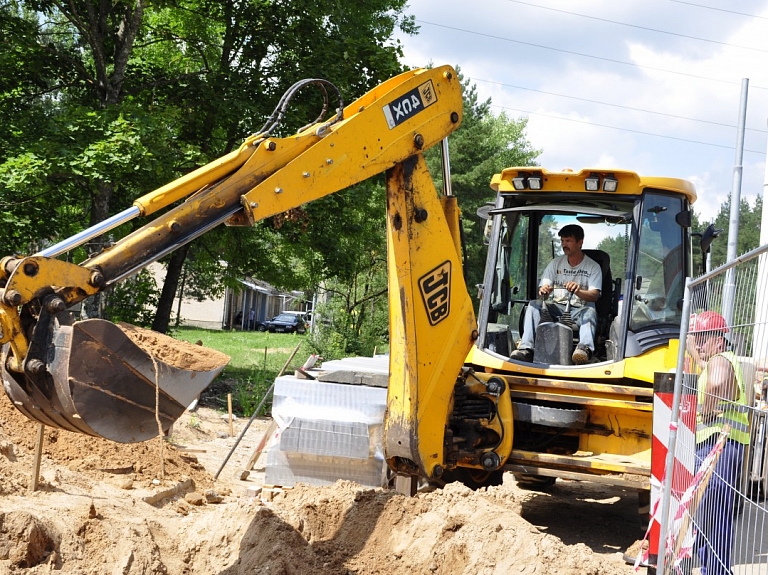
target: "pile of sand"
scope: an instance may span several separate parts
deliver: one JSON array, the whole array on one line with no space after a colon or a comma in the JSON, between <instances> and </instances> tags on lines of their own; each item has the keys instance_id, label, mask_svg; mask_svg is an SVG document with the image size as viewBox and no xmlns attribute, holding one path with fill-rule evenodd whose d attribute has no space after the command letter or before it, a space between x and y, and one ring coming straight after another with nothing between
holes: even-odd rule
<instances>
[{"instance_id":1,"label":"pile of sand","mask_svg":"<svg viewBox=\"0 0 768 575\"><path fill-rule=\"evenodd\" d=\"M0 573L49 573L56 571L99 575L106 573L129 575L156 573L195 575L252 573L337 575L342 574L390 575L396 572L422 574L511 574L615 575L632 573L631 568L594 553L583 544L565 545L556 537L543 533L520 517L520 501L510 483L476 492L456 483L409 499L392 491L366 489L344 480L325 487L298 486L277 493L270 502L246 493L218 489L191 449L182 451L160 439L138 444L122 444L46 427L39 491L29 493L37 426L13 407L5 394L0 394ZM163 352L185 362L183 346L166 345ZM165 499L145 498L146 493L170 493ZM175 494L172 490L180 485L187 486ZM132 337L147 338L134 331Z\"/></svg>"},{"instance_id":2,"label":"pile of sand","mask_svg":"<svg viewBox=\"0 0 768 575\"><path fill-rule=\"evenodd\" d=\"M0 404L0 572L49 573L53 570L88 574L117 573L128 575L159 573L196 575L253 573L337 575L341 573L374 575L397 572L424 574L610 574L631 573L632 569L595 554L583 544L565 546L558 538L541 532L519 516L520 503L510 484L475 492L457 484L408 498L391 491L368 489L344 480L327 487L298 486L277 493L271 502L241 493L227 494L220 503L189 504L183 492L153 505L142 500L138 494L151 485L159 470L155 441L137 445L124 445L52 429L46 431L41 490L31 495L28 490L36 425L19 415L2 394ZM209 474L196 464L194 455L179 452L173 445L164 445L167 480L158 488L190 476L195 484L187 490L202 493L214 486ZM133 479L133 488L119 487L125 477Z\"/></svg>"},{"instance_id":3,"label":"pile of sand","mask_svg":"<svg viewBox=\"0 0 768 575\"><path fill-rule=\"evenodd\" d=\"M542 533L520 517L518 503L507 485L474 492L459 484L451 484L444 489L408 498L390 491L364 489L353 483L341 481L332 486L319 488L299 486L280 495L271 506L257 509L239 544L236 563L220 573L315 573L323 575L350 573L389 575L393 573L456 574L514 574L613 575L632 571L593 554L584 544L567 546L555 537Z\"/></svg>"}]
</instances>

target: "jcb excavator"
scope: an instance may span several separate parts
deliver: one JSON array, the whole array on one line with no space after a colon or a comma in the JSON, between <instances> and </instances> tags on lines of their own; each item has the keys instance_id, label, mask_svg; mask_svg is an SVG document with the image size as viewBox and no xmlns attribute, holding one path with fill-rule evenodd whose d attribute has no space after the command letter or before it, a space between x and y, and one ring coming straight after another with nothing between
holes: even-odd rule
<instances>
[{"instance_id":1,"label":"jcb excavator","mask_svg":"<svg viewBox=\"0 0 768 575\"><path fill-rule=\"evenodd\" d=\"M293 85L263 129L233 152L137 200L131 208L90 229L32 256L0 259L0 335L4 389L12 401L30 419L52 426L124 442L142 441L158 434L157 416L166 430L224 365L194 372L165 364L111 323L97 319L78 321L68 309L218 225L245 226L332 193L386 170L390 333L390 377L384 448L391 469L413 485L417 478L438 482L456 478L474 485L497 483L506 469L524 480L546 482L556 477L587 478L647 489L649 480L654 376L668 371L676 364L683 286L692 264L691 207L696 192L688 181L646 177L622 170L547 171L538 167L509 168L491 179L496 201L486 208L488 257L477 320L463 277L457 198L451 194L446 139L462 121L462 90L455 70L446 66L409 71L385 82L325 120L323 115L291 137L272 136L295 92L311 83L327 95L339 92L325 80L306 80ZM564 224L578 222L586 229L585 249L604 271L594 358L586 365L564 365L553 360L544 345L527 364L508 359L522 332L524 309L534 297L543 267L557 252L556 232ZM70 249L134 217L150 215L183 199L187 199L79 266L56 258ZM444 190L438 195L423 158L424 150L443 142ZM572 346L573 334L567 329L559 346Z\"/></svg>"}]
</instances>

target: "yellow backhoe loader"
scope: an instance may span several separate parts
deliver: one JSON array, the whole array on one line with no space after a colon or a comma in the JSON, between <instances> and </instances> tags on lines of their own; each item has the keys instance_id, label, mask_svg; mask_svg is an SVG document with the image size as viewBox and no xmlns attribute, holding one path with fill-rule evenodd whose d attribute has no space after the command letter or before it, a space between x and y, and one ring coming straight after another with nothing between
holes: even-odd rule
<instances>
[{"instance_id":1,"label":"yellow backhoe loader","mask_svg":"<svg viewBox=\"0 0 768 575\"><path fill-rule=\"evenodd\" d=\"M96 319L77 321L68 309L218 225L247 225L338 191L381 172L386 172L390 331L390 379L384 449L391 468L408 482L460 480L471 485L496 484L507 469L523 480L546 482L556 477L587 478L647 489L650 472L653 381L675 366L684 280L692 268L691 207L696 192L689 182L666 178L646 178L625 170L548 171L538 167L510 168L492 178L495 201L486 207L488 258L477 317L463 279L457 198L451 194L447 160L444 191L438 194L421 154L441 142L447 159L447 137L460 126L463 106L459 78L450 66L409 71L385 82L327 119L321 118L290 137L272 136L294 93L306 85L318 85L326 95L338 92L323 80L300 81L288 92L265 127L233 152L136 201L133 207L86 231L29 257L12 256L0 260L0 322L4 389L13 402L29 418L52 426L131 443L158 435L157 415L166 430L196 395L209 384L226 362L192 371L166 364L112 323ZM524 309L534 297L544 265L558 252L557 229L568 223L580 223L586 230L585 248L604 272L594 356L587 365L563 365L542 352L526 363L508 359L522 333ZM57 259L61 254L131 218L150 215L173 204L179 204L79 266ZM572 346L572 334L567 332L559 346Z\"/></svg>"}]
</instances>

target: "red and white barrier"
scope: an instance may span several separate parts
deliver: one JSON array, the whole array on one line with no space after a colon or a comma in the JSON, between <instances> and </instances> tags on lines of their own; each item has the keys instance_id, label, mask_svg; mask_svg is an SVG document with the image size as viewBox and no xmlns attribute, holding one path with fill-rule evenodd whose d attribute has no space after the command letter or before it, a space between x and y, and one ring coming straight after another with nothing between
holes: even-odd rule
<instances>
[{"instance_id":1,"label":"red and white barrier","mask_svg":"<svg viewBox=\"0 0 768 575\"><path fill-rule=\"evenodd\" d=\"M677 419L677 428L673 422L672 411L674 388L674 374L663 374L654 381L653 430L651 461L651 518L645 538L650 542L644 557L639 552L635 565L636 571L642 565L657 565L661 538L661 500L666 471L665 467L669 446L669 438L672 431L677 430L677 445L672 473L672 482L670 508L670 515L674 518L682 514L680 508L684 503L685 494L695 480L695 459L693 455L695 448L696 404L696 395L684 387L680 402L680 412ZM679 559L690 556L693 543L693 534L688 532L683 539ZM670 529L674 533L678 532L673 524Z\"/></svg>"}]
</instances>

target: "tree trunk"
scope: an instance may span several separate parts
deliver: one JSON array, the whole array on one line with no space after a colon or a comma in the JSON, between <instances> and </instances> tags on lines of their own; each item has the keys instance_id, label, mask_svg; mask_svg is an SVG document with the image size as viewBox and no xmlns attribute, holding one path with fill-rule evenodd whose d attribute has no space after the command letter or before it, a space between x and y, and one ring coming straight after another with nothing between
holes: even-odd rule
<instances>
[{"instance_id":1,"label":"tree trunk","mask_svg":"<svg viewBox=\"0 0 768 575\"><path fill-rule=\"evenodd\" d=\"M176 295L183 269L184 264L190 244L186 244L173 253L168 264L167 271L163 287L152 326L152 330L165 334L168 330L170 322L170 317L172 312L174 299Z\"/></svg>"},{"instance_id":2,"label":"tree trunk","mask_svg":"<svg viewBox=\"0 0 768 575\"><path fill-rule=\"evenodd\" d=\"M119 8L108 2L78 4L58 1L53 3L77 30L90 46L93 59L95 76L91 76L91 72L82 66L77 67L95 90L102 108L119 103L123 97L122 88L131 53L142 19L145 0L136 0L134 4L128 4L122 7L123 12L116 29L110 29L110 13ZM109 215L111 199L114 191L114 183L106 181L101 181L94 184L90 217L90 226L95 225L105 220ZM102 317L103 295L99 293L84 301L81 311L81 318ZM91 255L101 252L106 242L99 238L94 240L87 246Z\"/></svg>"},{"instance_id":3,"label":"tree trunk","mask_svg":"<svg viewBox=\"0 0 768 575\"><path fill-rule=\"evenodd\" d=\"M90 226L93 226L105 220L109 215L109 206L114 190L114 185L110 182L102 180L94 183L94 191L92 196L90 218ZM103 294L99 292L88 298L84 301L81 310L81 319L96 318L101 318L103 309ZM103 237L97 237L88 242L85 246L90 256L98 255L103 250L107 242Z\"/></svg>"}]
</instances>

